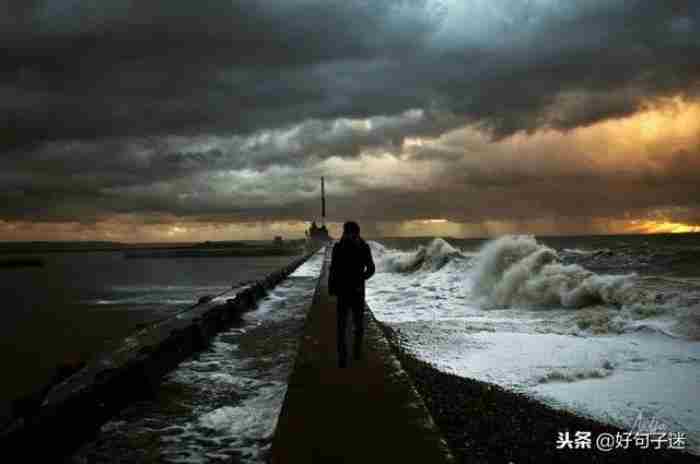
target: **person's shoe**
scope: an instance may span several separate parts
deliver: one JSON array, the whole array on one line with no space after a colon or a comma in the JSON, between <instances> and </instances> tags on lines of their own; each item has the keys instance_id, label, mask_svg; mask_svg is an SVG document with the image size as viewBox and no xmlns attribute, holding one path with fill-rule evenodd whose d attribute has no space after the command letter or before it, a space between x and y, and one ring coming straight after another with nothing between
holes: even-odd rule
<instances>
[{"instance_id":1,"label":"person's shoe","mask_svg":"<svg viewBox=\"0 0 700 464\"><path fill-rule=\"evenodd\" d=\"M347 361L345 360L339 360L338 367L341 368L346 368L347 366Z\"/></svg>"}]
</instances>

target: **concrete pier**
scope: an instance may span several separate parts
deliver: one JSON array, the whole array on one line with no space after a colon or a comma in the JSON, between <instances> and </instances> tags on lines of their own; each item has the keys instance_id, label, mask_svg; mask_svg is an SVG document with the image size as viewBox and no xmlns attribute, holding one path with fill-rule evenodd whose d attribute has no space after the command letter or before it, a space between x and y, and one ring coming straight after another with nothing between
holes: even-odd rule
<instances>
[{"instance_id":1,"label":"concrete pier","mask_svg":"<svg viewBox=\"0 0 700 464\"><path fill-rule=\"evenodd\" d=\"M336 316L335 299L328 294L328 269L330 254L327 249L325 261L313 301L307 317L305 329L273 440L271 462L275 464L290 463L387 463L398 462L451 463L453 459L423 402L391 350L388 342L367 309L364 359L352 362L346 369L337 368L336 341Z\"/></svg>"}]
</instances>

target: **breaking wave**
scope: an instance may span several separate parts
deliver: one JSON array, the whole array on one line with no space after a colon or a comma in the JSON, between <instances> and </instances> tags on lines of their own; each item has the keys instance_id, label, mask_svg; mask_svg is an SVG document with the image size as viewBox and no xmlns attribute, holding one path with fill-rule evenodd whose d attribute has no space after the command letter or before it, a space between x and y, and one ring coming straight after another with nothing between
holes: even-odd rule
<instances>
[{"instance_id":1,"label":"breaking wave","mask_svg":"<svg viewBox=\"0 0 700 464\"><path fill-rule=\"evenodd\" d=\"M541 306L553 306L571 308L578 308L598 304L621 304L625 293L634 280L635 275L598 275L574 264L565 265L560 262L556 251L539 243L531 236L504 236L485 245L475 259L472 290L484 307Z\"/></svg>"},{"instance_id":2,"label":"breaking wave","mask_svg":"<svg viewBox=\"0 0 700 464\"><path fill-rule=\"evenodd\" d=\"M389 250L381 244L373 241L369 243L372 251L377 269L380 272L411 273L419 270L434 271L441 269L452 259L464 257L460 251L441 238L434 239L426 246L421 245L416 250L404 252L400 252L395 250Z\"/></svg>"},{"instance_id":3,"label":"breaking wave","mask_svg":"<svg viewBox=\"0 0 700 464\"><path fill-rule=\"evenodd\" d=\"M589 335L645 333L700 341L700 285L691 279L641 276L634 274L609 274L592 271L576 263L566 263L566 257L572 253L572 248L559 252L539 242L532 236L505 236L488 242L477 252L464 251L437 237L428 244L409 251L398 250L370 241L378 272L384 275L372 280L397 289L389 301L410 301L414 311L442 309L453 314L481 309L577 309L568 316L558 316L548 329L559 333ZM603 253L597 249L594 254Z\"/></svg>"}]
</instances>

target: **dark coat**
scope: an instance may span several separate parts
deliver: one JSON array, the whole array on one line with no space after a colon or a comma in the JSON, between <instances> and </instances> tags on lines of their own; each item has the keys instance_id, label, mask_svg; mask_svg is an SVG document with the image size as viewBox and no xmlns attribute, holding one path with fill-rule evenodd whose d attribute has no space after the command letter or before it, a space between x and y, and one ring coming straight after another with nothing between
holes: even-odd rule
<instances>
[{"instance_id":1,"label":"dark coat","mask_svg":"<svg viewBox=\"0 0 700 464\"><path fill-rule=\"evenodd\" d=\"M333 248L330 268L329 273L329 294L342 296L360 292L364 296L364 290L365 280L369 279L375 272L375 267L369 245L361 238L353 239L344 236L341 240L336 243Z\"/></svg>"}]
</instances>

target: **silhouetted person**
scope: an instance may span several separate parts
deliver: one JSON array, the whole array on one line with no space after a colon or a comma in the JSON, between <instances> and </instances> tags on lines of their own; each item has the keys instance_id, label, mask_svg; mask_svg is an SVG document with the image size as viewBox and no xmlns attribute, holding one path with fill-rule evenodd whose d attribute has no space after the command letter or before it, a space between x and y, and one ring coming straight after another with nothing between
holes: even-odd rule
<instances>
[{"instance_id":1,"label":"silhouetted person","mask_svg":"<svg viewBox=\"0 0 700 464\"><path fill-rule=\"evenodd\" d=\"M376 272L369 245L360 236L360 227L356 222L350 221L344 224L342 238L333 246L331 263L329 274L329 293L337 296L337 345L339 366L344 368L347 364L347 353L345 336L348 311L352 311L354 330L353 354L355 359L362 359L362 341L364 333L365 281Z\"/></svg>"}]
</instances>

